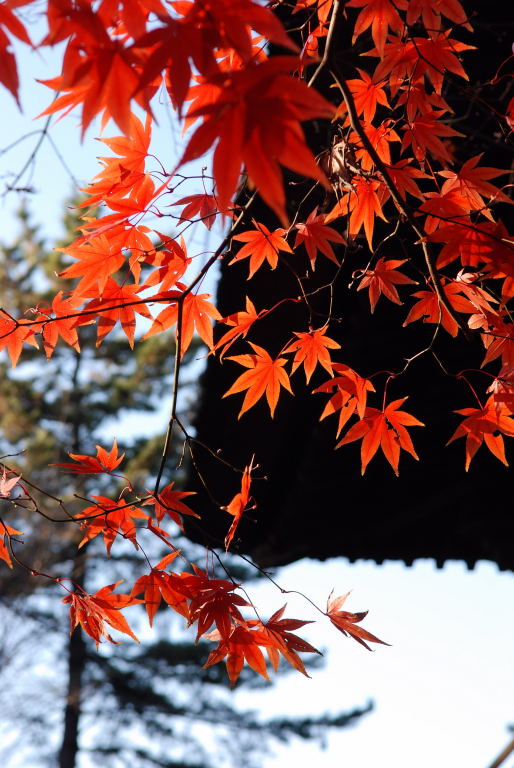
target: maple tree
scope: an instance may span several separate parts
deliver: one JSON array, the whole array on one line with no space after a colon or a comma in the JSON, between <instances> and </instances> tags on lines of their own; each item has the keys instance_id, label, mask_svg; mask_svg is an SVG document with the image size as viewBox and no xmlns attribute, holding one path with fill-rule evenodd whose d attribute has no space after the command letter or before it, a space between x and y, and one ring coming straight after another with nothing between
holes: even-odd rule
<instances>
[{"instance_id":1,"label":"maple tree","mask_svg":"<svg viewBox=\"0 0 514 768\"><path fill-rule=\"evenodd\" d=\"M361 440L361 470L363 474L380 449L396 475L408 457L418 459L410 428L426 427L416 415L416 393L401 391L402 376L418 357L433 355L440 368L463 384L462 397L479 406L458 409L462 421L448 442L466 436L466 471L482 444L502 463L507 463L503 436L514 436L513 386L514 342L511 318L514 243L502 218L509 216L511 184L499 180L508 170L483 164L480 154L461 159L458 143L465 139L446 90L467 88L466 56L473 54L473 18L465 3L409 0L301 0L268 4L246 0L197 0L168 3L146 0L134 4L83 0L48 0L48 31L37 47L65 44L60 74L44 83L57 94L43 115L79 110L82 135L87 137L96 118L124 135L102 140L115 156L100 157L101 170L85 189L84 215L75 240L62 249L69 265L59 273L69 287L48 305L14 316L2 310L0 341L15 366L26 348L41 343L49 359L60 342L79 349L81 325L97 324L97 345L120 323L131 347L141 318L146 332L136 343L173 328L176 337L170 422L151 491L135 487L127 477L127 491L115 499L91 494L82 510L64 513L92 539L102 532L108 555L118 536L130 540L137 550L146 536L168 543L170 558L147 568L123 596L106 587L90 595L80 585L66 586L73 630L78 623L97 642L110 638L108 626L132 634L121 611L142 599L150 622L161 599L216 645L205 665L225 661L232 685L245 664L267 679L266 652L273 669L280 655L299 672L306 671L298 654L316 652L310 644L288 632L304 624L275 612L269 622L249 616L254 607L231 577L219 579L197 564L178 572L168 516L177 524L202 527L190 490L162 485L172 440L180 436L196 470L199 446L216 458L217 445L204 447L185 427L176 406L183 358L196 332L214 359L243 366L223 396L238 399L240 420L266 400L271 419L301 384L293 375L302 366L311 392L330 396L318 418L339 412L336 449ZM345 345L334 339L339 321L332 296L341 286L349 264L356 291L368 288L371 313L387 300L398 306L409 303L399 324L428 323L434 330L394 371L356 371L345 362ZM201 486L215 512L234 517L224 537L225 548L237 549L239 524L259 499L258 484L264 481L267 456L259 455L230 467L235 476L232 499L217 499L198 468ZM223 315L204 288L205 279L218 262L236 270L249 258L248 283L258 279L270 287L265 308L248 295L233 296L233 310ZM167 97L187 133L174 169L165 169L150 152L155 100ZM3 86L18 100L18 77L10 40L31 44L21 18L30 1L6 0L2 5ZM481 341L484 351L481 367L454 373L435 355L435 340L441 335ZM59 469L79 474L124 472L114 442L91 455L74 453ZM324 615L340 630L362 644L383 642L357 625L365 614L341 611L345 596L331 600ZM184 239L190 227L212 228L216 219L226 221L225 233L202 263ZM31 492L14 464L3 465L3 497L16 523L16 503ZM302 322L261 343L259 326L273 324L285 305L304 310ZM192 194L171 200L189 165L211 153L211 175L202 170ZM345 24L360 63L349 77L335 49L336 30ZM511 141L512 103L506 101L501 112L492 107L500 135ZM174 205L181 205L176 236L163 235L160 221ZM309 145L302 123L329 137L324 150L316 156ZM5 552L15 561L18 547L4 521ZM252 213L259 197L270 209L266 222ZM322 368L329 381L311 384ZM503 66L501 58L492 69L491 83ZM400 408L410 394L413 414ZM391 398L392 381L401 390ZM401 249L409 238L412 253ZM299 190L293 206L291 188ZM101 205L101 215L87 207Z\"/></svg>"}]
</instances>

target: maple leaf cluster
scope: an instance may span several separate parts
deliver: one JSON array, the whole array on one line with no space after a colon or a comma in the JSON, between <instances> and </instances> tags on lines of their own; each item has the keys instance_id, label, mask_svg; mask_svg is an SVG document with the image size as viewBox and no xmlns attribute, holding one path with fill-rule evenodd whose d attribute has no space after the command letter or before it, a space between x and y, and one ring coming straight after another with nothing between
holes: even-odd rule
<instances>
[{"instance_id":1,"label":"maple leaf cluster","mask_svg":"<svg viewBox=\"0 0 514 768\"><path fill-rule=\"evenodd\" d=\"M59 342L80 350L80 326L95 324L98 344L120 327L131 347L156 334L173 331L175 360L174 396L169 430L180 427L175 402L183 358L197 334L212 355L244 367L224 396L243 395L239 418L265 400L272 418L293 385L327 396L320 420L337 414L336 448L361 440L361 473L380 450L396 475L402 453L418 459L409 429L423 424L403 407L407 394L391 399L389 385L400 373L362 375L345 362L345 347L334 338L333 290L351 261L351 289L368 292L371 313L379 315L387 301L400 307L409 299L403 325L420 321L449 336L479 336L485 349L481 369L473 373L485 381L483 400L464 374L456 375L475 405L456 411L463 419L447 442L465 437L465 470L484 443L495 458L507 465L504 437L514 437L514 240L498 211L511 211L510 186L497 180L511 170L484 165L480 154L460 160L461 137L445 85L468 81L464 62L474 47L458 38L474 31L460 0L348 0L296 0L293 9L300 47L269 7L253 0L194 0L163 5L160 0L47 0L47 33L37 45L28 35L20 12L33 0L5 0L0 7L0 81L18 100L19 83L13 44L63 47L62 71L44 84L57 94L43 115L80 111L83 135L98 116L103 130L112 120L122 134L101 140L111 154L99 158L100 170L84 189L83 216L74 241L61 250L66 265L59 275L70 284L49 302L17 317L0 308L0 343L16 366L26 345L41 346L49 360ZM129 596L114 596L114 584L92 595L71 589L72 628L79 624L98 642L108 635L106 625L131 635L119 612L143 595L150 623L162 600L207 636L218 643L207 664L225 659L232 684L245 662L266 678L263 648L275 669L280 655L303 673L299 652L315 650L290 632L304 623L275 614L267 623L243 617L239 609L249 605L229 580L211 578L206 571L166 572L178 555L175 550L138 580ZM157 483L155 492L128 501L96 495L74 521L85 531L81 545L102 534L108 555L118 534L138 548L138 525L169 545L170 533L160 525L168 518L182 527L182 515L197 516L184 500L191 493ZM283 295L271 306L257 309L251 296L232 297L234 310L223 316L202 287L205 276L222 259L234 270L248 263L248 282L257 275L273 282L275 269L290 271L301 295ZM164 91L186 132L180 157L170 173L152 156L153 103ZM258 326L286 301L305 305L305 326L289 328L273 351L255 342ZM241 472L241 488L222 510L232 517L224 548L234 547L240 519L257 504L250 492L257 465L252 460ZM332 54L334 31L343 15L352 26L354 43L362 55L353 77L345 78ZM115 475L121 460L115 443L109 452L99 446L96 457L75 454L59 468L73 473ZM341 612L345 597L330 602L326 614L338 629L363 642L381 642L357 626L364 615ZM214 233L216 222L227 227L218 247L204 259L185 238L190 227L201 226ZM174 197L189 163L211 154L211 175L203 172L193 193ZM315 120L331 138L327 149L315 157L304 136L302 123ZM308 279L327 273L325 311L312 312ZM289 182L306 190L296 211L289 211L284 168ZM267 224L253 216L252 204L257 192L271 210ZM21 480L4 470L0 494L5 500ZM505 132L512 129L512 99L498 117ZM329 98L315 89L320 74L329 79ZM172 217L177 229L173 237L162 230L162 218ZM273 43L287 53L270 56L266 43ZM2 522L5 540L20 532ZM413 252L400 246L408 229ZM3 559L11 563L4 543ZM135 335L142 322L145 335Z\"/></svg>"},{"instance_id":2,"label":"maple leaf cluster","mask_svg":"<svg viewBox=\"0 0 514 768\"><path fill-rule=\"evenodd\" d=\"M70 606L71 633L79 626L99 645L103 639L115 644L109 628L138 641L122 611L130 606L143 603L151 626L159 608L164 604L184 618L188 627L196 626L196 642L203 637L217 643L205 663L206 667L225 659L231 687L235 684L245 663L265 678L269 679L263 650L276 672L281 656L295 669L308 676L299 653L320 653L313 646L291 632L311 622L294 619L282 619L285 607L276 612L267 622L243 617L241 608L255 608L245 592L244 598L237 590L242 586L231 578L219 578L185 559L180 550L173 545L171 533L161 526L164 519L171 521L181 529L183 516L200 517L183 499L194 494L175 490L171 482L158 493L148 492L144 499L139 498L134 503L125 501L123 492L117 500L103 496L92 496L93 503L73 517L84 532L79 548L102 533L108 557L118 536L139 549L138 535L155 535L171 550L154 566L147 560L149 571L136 579L129 594L115 592L121 581L102 587L91 595L79 584L67 585L62 578L56 581L68 592L62 601ZM112 475L123 460L114 441L110 451L98 445L96 456L69 454L73 461L56 465L64 472L78 474L97 474ZM240 521L249 504L253 459L242 473L241 489L223 510L234 517L225 541L226 549L230 546ZM0 520L0 557L12 568L11 550L21 532ZM4 465L0 486L0 495L6 499L17 486L23 488L22 476L9 477ZM353 631L351 627L347 632L361 643L363 637L373 642L383 642L363 630ZM181 559L190 569L179 572L169 569ZM332 622L336 622L335 614L328 609L327 615ZM151 506L152 514L145 512Z\"/></svg>"}]
</instances>

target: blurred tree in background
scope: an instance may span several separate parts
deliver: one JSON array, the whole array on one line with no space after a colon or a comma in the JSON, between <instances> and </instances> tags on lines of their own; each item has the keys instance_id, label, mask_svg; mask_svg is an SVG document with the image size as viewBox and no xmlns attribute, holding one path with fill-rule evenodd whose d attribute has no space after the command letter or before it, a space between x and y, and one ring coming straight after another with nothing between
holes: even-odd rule
<instances>
[{"instance_id":1,"label":"blurred tree in background","mask_svg":"<svg viewBox=\"0 0 514 768\"><path fill-rule=\"evenodd\" d=\"M132 608L131 622L142 642L97 649L83 632L74 632L69 639L64 634L66 608L57 599L57 585L33 576L16 561L12 572L0 570L0 685L8 694L0 705L1 729L0 764L5 767L58 765L67 768L92 765L173 768L235 764L256 765L270 741L294 737L323 739L328 727L343 727L372 707L341 714L290 719L262 720L257 714L237 710L227 695L226 673L222 666L201 667L208 654L208 643L194 644L168 611L157 614L153 632L144 627L143 609ZM116 421L122 437L117 442L128 458L126 472L138 486L152 483L146 468L157 465L162 442L157 417L169 392L171 335L156 335L132 352L124 335L111 333L96 350L96 327L86 325L81 331L80 354L70 346L58 345L47 363L30 350L14 373L6 363L0 364L0 448L3 455L15 455L15 463L33 483L32 491L46 517L26 513L23 525L27 540L21 558L33 568L53 568L92 589L126 578L133 581L138 562L129 541L106 562L102 543L96 540L77 551L82 532L76 525L52 524L60 509L47 494L53 494L73 506L73 495L88 496L91 478L53 473L47 465L65 460L66 452L95 453L91 436L101 441L102 429ZM44 308L65 284L56 276L63 268L59 250L48 250L24 207L19 212L20 234L12 245L0 247L0 280L4 309L18 315L26 306ZM246 581L256 575L238 562L229 567L232 577ZM112 493L114 477L95 478L95 492ZM68 242L78 219L72 207L63 218ZM258 685L250 668L244 668L238 685ZM193 390L187 383L183 388L184 421L189 421L187 401ZM166 482L181 480L180 457L177 452L176 468ZM182 542L191 557L193 544Z\"/></svg>"}]
</instances>

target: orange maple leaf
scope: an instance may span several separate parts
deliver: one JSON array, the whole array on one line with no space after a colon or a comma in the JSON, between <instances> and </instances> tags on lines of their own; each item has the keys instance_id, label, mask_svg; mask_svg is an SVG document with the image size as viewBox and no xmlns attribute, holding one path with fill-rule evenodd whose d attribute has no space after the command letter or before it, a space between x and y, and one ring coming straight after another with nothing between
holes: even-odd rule
<instances>
[{"instance_id":1,"label":"orange maple leaf","mask_svg":"<svg viewBox=\"0 0 514 768\"><path fill-rule=\"evenodd\" d=\"M215 345L213 350L217 350L221 348L220 359L222 359L225 354L233 343L240 338L245 338L250 328L256 320L257 320L268 310L261 310L258 314L250 299L246 296L246 311L242 311L234 313L222 319L221 322L233 327L223 335Z\"/></svg>"},{"instance_id":2,"label":"orange maple leaf","mask_svg":"<svg viewBox=\"0 0 514 768\"><path fill-rule=\"evenodd\" d=\"M401 448L419 460L406 426L424 426L424 424L407 412L398 409L407 400L407 396L392 402L381 411L374 408L366 407L363 419L353 425L336 447L337 448L356 440L363 439L361 450L362 474L380 446L386 458L397 476Z\"/></svg>"},{"instance_id":3,"label":"orange maple leaf","mask_svg":"<svg viewBox=\"0 0 514 768\"><path fill-rule=\"evenodd\" d=\"M450 315L446 309L440 305L437 295L434 290L413 292L412 297L419 299L417 303L413 305L406 318L403 324L405 326L411 322L423 318L423 322L440 324L454 337L457 335L459 328L456 322ZM456 281L452 281L442 287L450 304L456 312L469 313L475 312L476 308L469 300L460 294L463 292L463 286Z\"/></svg>"},{"instance_id":4,"label":"orange maple leaf","mask_svg":"<svg viewBox=\"0 0 514 768\"><path fill-rule=\"evenodd\" d=\"M461 437L466 437L466 453L465 470L468 471L471 461L484 441L490 452L506 466L509 466L506 458L503 438L500 432L508 436L514 437L514 420L512 412L508 407L491 396L483 408L468 408L454 411L466 417L448 441L447 445Z\"/></svg>"},{"instance_id":5,"label":"orange maple leaf","mask_svg":"<svg viewBox=\"0 0 514 768\"><path fill-rule=\"evenodd\" d=\"M120 285L113 279L109 277L102 292L101 297L97 297L93 291L94 299L84 306L84 310L95 310L99 319L96 346L100 346L105 337L111 332L119 321L132 349L134 345L134 335L136 327L136 313L148 319L153 319L145 303L138 303L138 293L143 289L137 284ZM89 297L92 293L85 291L82 296Z\"/></svg>"},{"instance_id":6,"label":"orange maple leaf","mask_svg":"<svg viewBox=\"0 0 514 768\"><path fill-rule=\"evenodd\" d=\"M127 504L122 500L114 501L108 497L98 496L91 496L97 503L88 507L74 517L81 522L81 528L85 529L85 534L78 547L81 547L101 533L103 533L105 547L109 557L114 540L120 532L124 538L131 541L137 551L138 547L134 519L148 519L148 515L137 507Z\"/></svg>"},{"instance_id":7,"label":"orange maple leaf","mask_svg":"<svg viewBox=\"0 0 514 768\"><path fill-rule=\"evenodd\" d=\"M330 595L327 602L327 607L326 614L334 626L345 635L351 637L366 648L372 650L367 643L369 642L389 645L361 627L355 625L366 617L368 612L350 613L339 609L345 602L350 592L339 597L334 598Z\"/></svg>"},{"instance_id":8,"label":"orange maple leaf","mask_svg":"<svg viewBox=\"0 0 514 768\"><path fill-rule=\"evenodd\" d=\"M96 446L97 450L96 457L69 453L69 455L76 463L60 463L49 465L60 467L72 473L81 474L89 474L104 473L111 474L123 460L125 453L119 456L116 439L114 439L111 450L108 452L99 445Z\"/></svg>"},{"instance_id":9,"label":"orange maple leaf","mask_svg":"<svg viewBox=\"0 0 514 768\"><path fill-rule=\"evenodd\" d=\"M210 319L221 320L221 316L215 306L207 300L211 294L196 294L191 292L183 299L182 318L182 325L180 345L180 353L182 357L190 345L195 329L201 338L211 351L213 350L213 333ZM145 339L168 328L177 323L179 315L178 301L176 301L170 306L165 308L157 315L151 328L142 338ZM179 282L178 287L183 287Z\"/></svg>"},{"instance_id":10,"label":"orange maple leaf","mask_svg":"<svg viewBox=\"0 0 514 768\"><path fill-rule=\"evenodd\" d=\"M320 417L319 421L339 411L339 417L336 437L338 437L342 429L354 413L358 413L360 420L364 417L368 391L375 391L371 381L362 377L347 365L338 363L332 365L335 372L339 374L315 389L313 393L334 393L327 403Z\"/></svg>"},{"instance_id":11,"label":"orange maple leaf","mask_svg":"<svg viewBox=\"0 0 514 768\"><path fill-rule=\"evenodd\" d=\"M375 215L387 221L382 211L382 206L387 199L389 194L384 184L379 181L366 179L362 177L355 177L352 182L353 191L344 194L329 213L325 216L325 221L329 222L341 216L349 216L349 233L353 239L363 226L370 250L372 250L372 240Z\"/></svg>"},{"instance_id":12,"label":"orange maple leaf","mask_svg":"<svg viewBox=\"0 0 514 768\"><path fill-rule=\"evenodd\" d=\"M514 366L504 365L492 383L486 391L492 394L495 405L504 406L509 409L510 413L514 414Z\"/></svg>"},{"instance_id":13,"label":"orange maple leaf","mask_svg":"<svg viewBox=\"0 0 514 768\"><path fill-rule=\"evenodd\" d=\"M249 465L244 470L241 481L241 491L236 494L227 506L220 508L234 517L228 532L225 538L225 547L227 552L232 541L240 521L251 500L249 495L251 484L251 473L254 469L253 464L253 456ZM255 503L251 509L255 508Z\"/></svg>"},{"instance_id":14,"label":"orange maple leaf","mask_svg":"<svg viewBox=\"0 0 514 768\"><path fill-rule=\"evenodd\" d=\"M10 536L21 535L24 533L7 525L3 520L0 519L0 560L3 560L7 563L8 567L12 569L12 563L9 550L6 543L8 538L10 542ZM8 492L4 493L0 493L0 497L5 498L8 494ZM14 478L16 484L20 478ZM8 483L13 482L10 479ZM8 490L10 493L10 488Z\"/></svg>"},{"instance_id":15,"label":"orange maple leaf","mask_svg":"<svg viewBox=\"0 0 514 768\"><path fill-rule=\"evenodd\" d=\"M371 143L380 159L387 165L391 165L391 152L389 144L394 141L400 141L400 138L392 126L394 122L390 119L386 119L378 126L363 122L362 127L367 137ZM356 146L355 155L363 171L369 171L373 168L374 162L367 150L362 145L361 139L355 131L351 131L349 138L349 143Z\"/></svg>"},{"instance_id":16,"label":"orange maple leaf","mask_svg":"<svg viewBox=\"0 0 514 768\"><path fill-rule=\"evenodd\" d=\"M37 348L38 345L34 335L34 329L31 322L26 320L15 320L5 313L4 310L0 309L0 340L0 350L6 348L10 358L12 367L15 367L19 359L22 349L24 343L29 344Z\"/></svg>"},{"instance_id":17,"label":"orange maple leaf","mask_svg":"<svg viewBox=\"0 0 514 768\"><path fill-rule=\"evenodd\" d=\"M487 180L510 172L509 171L496 168L477 165L483 154L479 154L467 160L457 172L449 170L438 171L438 174L446 178L441 190L442 194L455 190L468 201L470 210L478 210L492 220L492 216L487 208L488 204L496 202L514 203L509 197L494 185L490 184ZM484 197L489 198L488 203L484 202Z\"/></svg>"},{"instance_id":18,"label":"orange maple leaf","mask_svg":"<svg viewBox=\"0 0 514 768\"><path fill-rule=\"evenodd\" d=\"M105 234L99 234L97 237L92 237L86 242L72 244L63 249L57 249L77 259L77 263L73 264L60 273L58 277L69 278L81 277L74 294L78 296L83 292L92 287L95 283L99 283L99 292L103 291L110 275L114 274L125 263L125 259L119 248L108 240Z\"/></svg>"},{"instance_id":19,"label":"orange maple leaf","mask_svg":"<svg viewBox=\"0 0 514 768\"><path fill-rule=\"evenodd\" d=\"M303 333L299 332L294 332L298 338L286 347L283 352L285 354L292 352L296 352L293 362L292 369L293 374L300 365L304 365L306 380L308 384L315 368L318 364L322 365L328 373L332 375L332 364L330 356L329 349L340 349L340 345L332 339L325 335L326 325L322 328Z\"/></svg>"},{"instance_id":20,"label":"orange maple leaf","mask_svg":"<svg viewBox=\"0 0 514 768\"><path fill-rule=\"evenodd\" d=\"M486 333L482 335L482 340L486 349L486 353L481 365L482 367L498 357L501 357L502 365L514 366L514 324L510 322L505 323L502 318L501 314L482 313L477 316L470 318L469 322L470 328L484 327Z\"/></svg>"},{"instance_id":21,"label":"orange maple leaf","mask_svg":"<svg viewBox=\"0 0 514 768\"><path fill-rule=\"evenodd\" d=\"M144 255L144 262L156 268L146 279L141 288L151 287L160 283L160 291L167 291L174 287L184 274L191 262L191 258L187 256L187 248L184 239L180 237L180 244L175 240L159 233L156 233L160 236L163 248L154 250L150 253Z\"/></svg>"},{"instance_id":22,"label":"orange maple leaf","mask_svg":"<svg viewBox=\"0 0 514 768\"><path fill-rule=\"evenodd\" d=\"M382 294L396 304L402 304L394 284L415 284L416 282L397 270L397 268L409 260L386 260L382 257L378 259L374 269L366 269L362 274L357 290L368 288L371 311L373 313L378 300Z\"/></svg>"},{"instance_id":23,"label":"orange maple leaf","mask_svg":"<svg viewBox=\"0 0 514 768\"><path fill-rule=\"evenodd\" d=\"M309 678L298 652L305 652L321 654L316 648L291 631L300 628L305 625L313 622L294 619L282 619L286 606L285 605L273 614L268 621L264 622L252 620L246 622L249 627L257 626L259 630L259 645L265 647L270 661L275 671L278 671L279 660L281 654L291 666Z\"/></svg>"},{"instance_id":24,"label":"orange maple leaf","mask_svg":"<svg viewBox=\"0 0 514 768\"><path fill-rule=\"evenodd\" d=\"M186 504L181 500L188 496L197 494L194 492L173 490L174 482L171 483L160 490L156 497L149 499L144 502L144 506L149 505L153 505L155 509L155 514L158 522L161 522L166 514L183 530L182 515L186 515L198 518L201 517L196 513Z\"/></svg>"},{"instance_id":25,"label":"orange maple leaf","mask_svg":"<svg viewBox=\"0 0 514 768\"><path fill-rule=\"evenodd\" d=\"M77 302L69 299L63 299L63 294L60 290L53 299L51 307L37 307L41 314L37 319L43 321L42 334L43 345L47 359L50 359L54 351L59 337L76 350L80 351L77 329L78 325L90 324L94 322L94 316L77 317Z\"/></svg>"},{"instance_id":26,"label":"orange maple leaf","mask_svg":"<svg viewBox=\"0 0 514 768\"><path fill-rule=\"evenodd\" d=\"M362 115L366 123L370 123L374 117L378 103L389 108L390 108L384 89L384 81L376 81L367 73L364 70L358 69L360 77L346 81L354 100L356 110L358 115ZM346 103L344 99L338 108L338 114L342 113L346 113Z\"/></svg>"},{"instance_id":27,"label":"orange maple leaf","mask_svg":"<svg viewBox=\"0 0 514 768\"><path fill-rule=\"evenodd\" d=\"M255 354L247 354L229 357L228 359L238 363L249 369L239 377L223 396L224 397L247 390L238 419L248 410L265 394L270 408L272 418L278 401L281 386L292 394L288 376L283 366L287 363L287 358L278 358L273 360L265 349L250 342Z\"/></svg>"},{"instance_id":28,"label":"orange maple leaf","mask_svg":"<svg viewBox=\"0 0 514 768\"><path fill-rule=\"evenodd\" d=\"M141 183L145 175L145 162L150 148L152 119L148 114L144 125L135 115L131 115L130 124L130 133L126 136L119 136L100 140L119 157L110 157L102 156L98 158L103 167L102 171L96 175L90 185L80 190L89 197L79 204L79 208L90 207L104 201L108 201L109 197L129 194L136 185Z\"/></svg>"},{"instance_id":29,"label":"orange maple leaf","mask_svg":"<svg viewBox=\"0 0 514 768\"><path fill-rule=\"evenodd\" d=\"M250 279L261 266L266 259L272 269L275 269L278 263L278 254L280 250L290 253L294 253L283 236L287 231L282 228L275 229L272 233L265 225L252 220L256 229L247 231L233 237L234 240L240 241L246 243L229 263L231 265L243 259L250 258L248 279Z\"/></svg>"}]
</instances>

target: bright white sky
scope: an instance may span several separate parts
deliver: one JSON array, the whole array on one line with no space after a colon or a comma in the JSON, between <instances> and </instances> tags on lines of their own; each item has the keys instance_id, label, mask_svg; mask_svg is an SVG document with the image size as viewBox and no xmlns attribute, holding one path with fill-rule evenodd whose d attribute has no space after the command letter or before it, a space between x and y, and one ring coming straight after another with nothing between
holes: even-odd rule
<instances>
[{"instance_id":1,"label":"bright white sky","mask_svg":"<svg viewBox=\"0 0 514 768\"><path fill-rule=\"evenodd\" d=\"M379 566L364 561L353 565L340 558L323 564L306 560L282 570L277 578L284 587L302 591L323 607L332 588L339 594L354 589L348 603L349 610L370 610L365 626L392 645L391 649L380 645L373 654L341 635L326 622L305 627L304 637L317 646L327 648L327 666L308 680L297 674L289 676L267 692L237 693L243 705L261 709L263 717L348 710L374 699L376 709L356 726L330 738L326 752L304 743L281 749L265 761L265 768L293 765L297 768L338 768L345 766L368 768L486 768L511 738L505 726L514 722L514 574L500 573L494 565L483 562L471 573L461 563L452 563L439 572L431 561L419 561L410 569L394 562ZM62 234L59 224L63 202L71 193L71 180L47 141L39 153L32 178L21 181L36 188L31 205L35 221L44 224L44 232L52 238ZM23 56L22 78L26 84L21 95L26 115L20 115L9 96L2 92L2 119L0 123L0 150L43 122L30 120L48 104L52 93L42 86L28 85L31 77L48 77L58 74L55 65L48 68L37 53ZM94 158L106 150L94 140L94 126L81 146L78 142L77 119L71 115L52 128L52 137L67 164L82 184L96 174ZM171 168L177 155L177 135L163 110L156 151L166 167ZM0 187L6 180L6 172L20 169L38 137L23 140L12 152L0 154ZM13 212L19 201L14 194L0 201L0 233L4 243L16 235ZM250 591L265 616L282 606L284 599L270 584ZM288 595L288 616L307 619L315 618L306 602ZM505 764L505 768L514 768L514 755ZM105 135L117 135L117 129L109 127ZM205 249L202 233L197 251Z\"/></svg>"}]
</instances>

